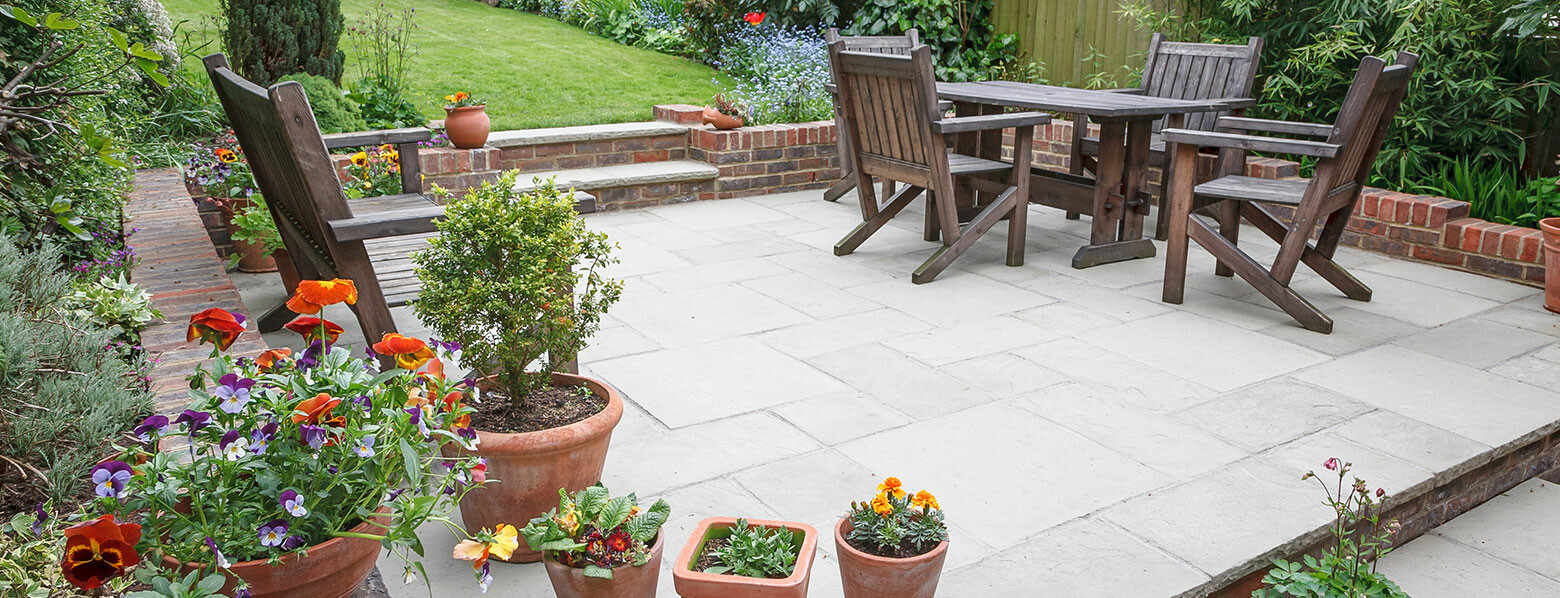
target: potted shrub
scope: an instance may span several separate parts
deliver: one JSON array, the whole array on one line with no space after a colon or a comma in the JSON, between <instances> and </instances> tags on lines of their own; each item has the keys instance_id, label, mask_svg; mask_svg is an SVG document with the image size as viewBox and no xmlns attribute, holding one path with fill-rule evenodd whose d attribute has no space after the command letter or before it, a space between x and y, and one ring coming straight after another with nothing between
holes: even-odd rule
<instances>
[{"instance_id":1,"label":"potted shrub","mask_svg":"<svg viewBox=\"0 0 1560 598\"><path fill-rule=\"evenodd\" d=\"M400 367L383 371L333 343L341 328L317 317L298 317L288 328L302 333L307 348L295 356L290 349L277 349L240 360L224 352L245 329L243 316L212 307L191 317L189 338L214 345L211 363L198 367L190 379L191 404L175 418L153 414L132 431L143 442L122 448L120 456L91 468L95 506L109 517L139 524L137 537L120 539L174 572L219 571L226 577L223 592L256 597L337 597L350 595L374 567L383 546L408 561L407 574L422 568L409 557L422 549L415 529L434 520L458 529L447 517L462 494L485 483L485 466L478 458L440 456L440 445L470 446L468 388L444 378L441 363L426 347L416 358L395 360ZM287 305L296 312L317 314L324 305L356 302L356 289L349 280L304 281ZM493 545L493 554L503 554L517 545L513 527L499 526L477 532L473 540ZM83 574L93 574L92 555L66 554L67 567L78 560ZM188 445L170 453L158 451L163 439Z\"/></svg>"},{"instance_id":2,"label":"potted shrub","mask_svg":"<svg viewBox=\"0 0 1560 598\"><path fill-rule=\"evenodd\" d=\"M529 522L521 533L530 549L544 553L545 568L558 598L651 598L655 596L664 540L659 532L671 513L665 499L658 500L647 509L641 509L634 494L613 498L605 487L598 484L572 494L559 488L557 506Z\"/></svg>"},{"instance_id":3,"label":"potted shrub","mask_svg":"<svg viewBox=\"0 0 1560 598\"><path fill-rule=\"evenodd\" d=\"M234 211L230 229L234 252L230 259L230 267L236 267L239 271L253 273L278 271L280 267L274 256L278 252L286 252L275 223L261 193L256 193ZM296 286L296 272L289 260L288 269L292 271L293 284L288 286L289 294ZM284 281L289 277L283 274Z\"/></svg>"},{"instance_id":4,"label":"potted shrub","mask_svg":"<svg viewBox=\"0 0 1560 598\"><path fill-rule=\"evenodd\" d=\"M934 496L923 490L912 495L903 490L899 478L888 477L878 487L879 493L872 499L863 503L852 503L849 513L836 523L835 540L845 598L929 598L934 596L946 555L948 543L943 514Z\"/></svg>"},{"instance_id":5,"label":"potted shrub","mask_svg":"<svg viewBox=\"0 0 1560 598\"><path fill-rule=\"evenodd\" d=\"M704 123L713 125L716 129L727 130L741 127L745 122L747 111L746 106L737 102L726 99L721 93L713 97L714 107L706 106L703 110L702 119Z\"/></svg>"},{"instance_id":6,"label":"potted shrub","mask_svg":"<svg viewBox=\"0 0 1560 598\"><path fill-rule=\"evenodd\" d=\"M1313 470L1304 475L1302 479L1316 479L1326 494L1325 503L1335 511L1335 521L1330 530L1334 539L1318 558L1307 554L1301 563L1279 559L1274 561L1274 567L1261 580L1263 587L1252 594L1252 598L1324 598L1332 596L1356 596L1372 598L1409 598L1407 594L1383 574L1376 572L1376 562L1391 551L1392 538L1400 527L1396 520L1381 520L1388 497L1384 489L1371 490L1365 481L1355 477L1351 484L1344 481L1353 465L1331 457L1323 463L1325 469L1336 474L1336 481L1330 484Z\"/></svg>"},{"instance_id":7,"label":"potted shrub","mask_svg":"<svg viewBox=\"0 0 1560 598\"><path fill-rule=\"evenodd\" d=\"M754 598L802 598L807 595L812 562L816 552L817 532L810 526L801 523L723 518L709 518L700 522L674 563L673 571L676 590L683 598L725 598L733 595Z\"/></svg>"},{"instance_id":8,"label":"potted shrub","mask_svg":"<svg viewBox=\"0 0 1560 598\"><path fill-rule=\"evenodd\" d=\"M473 450L453 445L446 448L451 456L467 449L487 459L491 473L506 482L472 491L461 502L461 515L469 531L541 512L553 504L557 490L577 491L599 483L612 431L622 417L622 400L614 389L594 379L551 370L573 360L598 325L603 312L621 296L621 282L605 279L600 270L614 261L606 236L588 230L575 212L572 195L547 184L524 194L515 192L516 171L469 190L464 198L449 202L443 189L434 189L446 202L446 219L437 224L441 234L412 257L423 289L414 307L418 316L442 338L460 348L460 363L473 372L479 391L472 422L480 442ZM522 548L511 560L531 563L542 559L540 553Z\"/></svg>"},{"instance_id":9,"label":"potted shrub","mask_svg":"<svg viewBox=\"0 0 1560 598\"><path fill-rule=\"evenodd\" d=\"M450 141L458 149L473 149L483 147L490 132L490 121L485 112L485 103L466 92L460 91L446 96L444 129Z\"/></svg>"}]
</instances>

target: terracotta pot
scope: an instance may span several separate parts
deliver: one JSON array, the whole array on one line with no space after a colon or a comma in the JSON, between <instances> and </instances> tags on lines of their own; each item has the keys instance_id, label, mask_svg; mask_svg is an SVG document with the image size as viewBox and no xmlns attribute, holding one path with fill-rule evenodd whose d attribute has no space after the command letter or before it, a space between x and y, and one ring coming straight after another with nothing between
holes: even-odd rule
<instances>
[{"instance_id":1,"label":"terracotta pot","mask_svg":"<svg viewBox=\"0 0 1560 598\"><path fill-rule=\"evenodd\" d=\"M1545 308L1552 312L1560 313L1560 217L1543 219L1538 222L1543 236L1543 257L1545 265L1546 293L1545 298Z\"/></svg>"},{"instance_id":2,"label":"terracotta pot","mask_svg":"<svg viewBox=\"0 0 1560 598\"><path fill-rule=\"evenodd\" d=\"M447 109L447 116L444 123L447 136L454 147L462 149L474 149L483 147L490 132L490 121L485 112L485 106L467 106Z\"/></svg>"},{"instance_id":3,"label":"terracotta pot","mask_svg":"<svg viewBox=\"0 0 1560 598\"><path fill-rule=\"evenodd\" d=\"M673 572L676 591L684 598L725 598L739 596L746 598L803 598L807 595L812 563L816 554L817 530L809 525L793 522L758 520L747 520L748 525L773 529L786 528L801 536L797 558L791 575L783 579L756 578L733 575L703 573L693 568L703 554L705 544L712 539L725 538L736 524L736 518L717 517L704 519L695 529L674 563Z\"/></svg>"},{"instance_id":4,"label":"terracotta pot","mask_svg":"<svg viewBox=\"0 0 1560 598\"><path fill-rule=\"evenodd\" d=\"M584 576L583 569L577 569L560 563L549 554L544 560L546 570L557 598L655 598L663 549L664 533L658 533L655 541L651 547L651 560L642 566L626 566L613 569L613 578L609 580Z\"/></svg>"},{"instance_id":5,"label":"terracotta pot","mask_svg":"<svg viewBox=\"0 0 1560 598\"><path fill-rule=\"evenodd\" d=\"M234 563L224 574L229 578L222 588L222 595L233 596L237 586L235 576L247 582L253 598L344 598L353 594L375 566L382 545L377 541L358 538L334 538L308 548L306 558L294 553L283 555L279 564L273 566L265 559ZM180 562L165 555L161 562L165 569L177 569L182 575L201 568L201 564ZM361 533L373 533L381 529L364 521L349 531ZM382 506L378 511L387 513L388 509Z\"/></svg>"},{"instance_id":6,"label":"terracotta pot","mask_svg":"<svg viewBox=\"0 0 1560 598\"><path fill-rule=\"evenodd\" d=\"M262 245L234 239L232 241L234 251L241 256L238 263L237 268L240 272L255 273L274 272L279 270L277 263L270 254L264 253Z\"/></svg>"},{"instance_id":7,"label":"terracotta pot","mask_svg":"<svg viewBox=\"0 0 1560 598\"><path fill-rule=\"evenodd\" d=\"M220 216L220 221L224 228L231 234L237 231L237 227L233 222L236 213L252 205L252 201L247 198L208 197L208 200L217 206Z\"/></svg>"},{"instance_id":8,"label":"terracotta pot","mask_svg":"<svg viewBox=\"0 0 1560 598\"><path fill-rule=\"evenodd\" d=\"M866 553L852 547L845 539L851 528L848 518L840 518L836 525L835 540L845 598L932 598L935 594L945 559L948 545L946 539L928 553L909 558L887 558Z\"/></svg>"},{"instance_id":9,"label":"terracotta pot","mask_svg":"<svg viewBox=\"0 0 1560 598\"><path fill-rule=\"evenodd\" d=\"M723 130L727 130L737 128L743 126L745 119L739 116L733 116L724 114L710 107L704 107L702 115L702 122L706 124L712 124L716 129Z\"/></svg>"},{"instance_id":10,"label":"terracotta pot","mask_svg":"<svg viewBox=\"0 0 1560 598\"><path fill-rule=\"evenodd\" d=\"M461 500L460 509L465 529L474 534L484 528L495 529L502 523L520 526L557 505L559 488L575 493L597 483L601 478L612 431L622 418L623 402L616 390L598 380L554 371L551 382L557 386L586 386L596 394L607 398L607 404L602 411L584 420L562 427L523 433L499 433L477 430L479 445L474 453L487 459L487 476L498 481L467 492ZM542 560L542 554L531 550L523 542L507 562L536 562ZM443 450L446 456L456 456L462 451L457 447L447 444Z\"/></svg>"},{"instance_id":11,"label":"terracotta pot","mask_svg":"<svg viewBox=\"0 0 1560 598\"><path fill-rule=\"evenodd\" d=\"M272 259L274 260L288 296L294 295L301 278L292 259L291 261L290 254L284 249L278 249L271 254Z\"/></svg>"}]
</instances>

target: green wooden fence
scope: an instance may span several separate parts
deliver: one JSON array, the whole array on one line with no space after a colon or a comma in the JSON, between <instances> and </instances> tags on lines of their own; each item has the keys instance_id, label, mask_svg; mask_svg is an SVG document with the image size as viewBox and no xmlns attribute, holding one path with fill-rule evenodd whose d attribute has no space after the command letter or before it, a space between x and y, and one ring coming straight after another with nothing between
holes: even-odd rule
<instances>
[{"instance_id":1,"label":"green wooden fence","mask_svg":"<svg viewBox=\"0 0 1560 598\"><path fill-rule=\"evenodd\" d=\"M1128 86L1136 81L1136 70L1141 68L1151 32L1139 30L1133 22L1119 13L1123 0L995 0L994 19L997 32L1019 34L1022 47L1029 57L1045 67L1044 76L1053 84L1084 85L1094 75L1104 75L1100 82L1107 87ZM1152 0L1158 6L1170 0Z\"/></svg>"}]
</instances>

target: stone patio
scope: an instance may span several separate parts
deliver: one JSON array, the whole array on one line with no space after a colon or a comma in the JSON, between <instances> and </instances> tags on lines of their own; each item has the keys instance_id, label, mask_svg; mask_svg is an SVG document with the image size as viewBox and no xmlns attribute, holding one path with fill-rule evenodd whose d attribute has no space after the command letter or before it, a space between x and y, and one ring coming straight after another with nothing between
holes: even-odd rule
<instances>
[{"instance_id":1,"label":"stone patio","mask_svg":"<svg viewBox=\"0 0 1560 598\"><path fill-rule=\"evenodd\" d=\"M1303 473L1332 455L1354 462L1356 473L1406 500L1544 437L1559 428L1560 318L1543 311L1539 289L1343 248L1339 260L1376 291L1372 303L1348 301L1302 267L1296 287L1338 322L1330 337L1303 330L1241 281L1214 277L1211 257L1193 247L1185 305L1159 303L1162 258L1073 270L1068 261L1088 235L1088 220L1067 221L1059 211L1032 207L1026 266L1005 267L1000 226L930 285L911 285L908 275L934 248L921 239L919 213L904 214L850 257L832 256L831 245L860 220L854 198L826 204L815 191L594 214L586 221L619 242L626 292L581 360L583 370L620 388L630 404L613 440L604 481L614 490L670 500L665 568L700 518L719 515L785 519L809 523L822 532L811 596L840 596L831 525L853 499L866 499L886 474L937 494L950 522L952 543L940 596L1126 596L1150 598L1205 594L1311 541L1331 517ZM424 536L437 595L463 595L474 588L469 565L445 558L455 539L432 527ZM552 596L540 565L495 566L492 596ZM283 300L275 275L238 275L234 280L257 313ZM381 562L393 596L427 596L421 583L403 586L394 557ZM1277 250L1253 230L1242 241L1261 259ZM408 308L398 309L404 333L426 334ZM348 327L347 342L363 341L345 310L327 315ZM273 346L298 344L290 332L267 336ZM669 572L663 571L661 596L674 596Z\"/></svg>"}]
</instances>

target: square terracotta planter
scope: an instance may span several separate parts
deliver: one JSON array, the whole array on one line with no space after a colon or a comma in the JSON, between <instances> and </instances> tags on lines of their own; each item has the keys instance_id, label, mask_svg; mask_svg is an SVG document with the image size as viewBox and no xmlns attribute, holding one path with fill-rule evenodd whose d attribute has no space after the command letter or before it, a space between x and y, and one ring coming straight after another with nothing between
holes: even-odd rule
<instances>
[{"instance_id":1,"label":"square terracotta planter","mask_svg":"<svg viewBox=\"0 0 1560 598\"><path fill-rule=\"evenodd\" d=\"M736 518L717 517L704 519L698 525L673 564L674 587L682 598L730 598L736 596L747 598L802 598L807 595L812 563L816 554L817 532L815 528L802 523L748 519L747 523L751 526L773 529L785 528L800 536L798 555L791 575L783 579L770 579L710 574L694 570L693 566L703 554L705 544L712 539L725 538L736 524Z\"/></svg>"}]
</instances>

